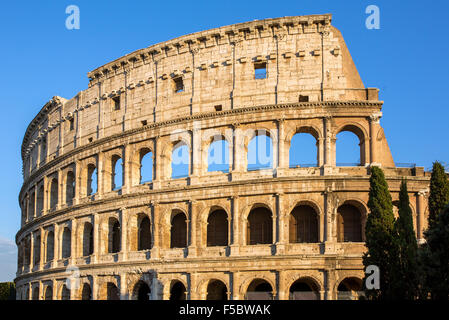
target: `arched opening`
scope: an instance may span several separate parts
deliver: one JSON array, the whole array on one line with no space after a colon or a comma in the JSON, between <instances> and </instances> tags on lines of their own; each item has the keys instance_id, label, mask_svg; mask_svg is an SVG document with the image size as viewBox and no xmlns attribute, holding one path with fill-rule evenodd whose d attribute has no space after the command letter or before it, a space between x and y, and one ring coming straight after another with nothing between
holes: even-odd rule
<instances>
[{"instance_id":1,"label":"arched opening","mask_svg":"<svg viewBox=\"0 0 449 320\"><path fill-rule=\"evenodd\" d=\"M255 279L249 285L246 293L245 300L273 300L273 289L270 283L269 284L266 280L260 279Z\"/></svg>"},{"instance_id":2,"label":"arched opening","mask_svg":"<svg viewBox=\"0 0 449 320\"><path fill-rule=\"evenodd\" d=\"M114 283L108 282L107 285L107 300L120 300L119 292L117 287Z\"/></svg>"},{"instance_id":3,"label":"arched opening","mask_svg":"<svg viewBox=\"0 0 449 320\"><path fill-rule=\"evenodd\" d=\"M273 233L272 214L270 210L264 207L258 207L252 209L248 216L247 229L247 245L264 244L271 244L273 241Z\"/></svg>"},{"instance_id":4,"label":"arched opening","mask_svg":"<svg viewBox=\"0 0 449 320\"><path fill-rule=\"evenodd\" d=\"M113 155L111 160L112 162L112 167L111 182L112 190L118 190L122 188L123 184L123 162L121 157L117 155Z\"/></svg>"},{"instance_id":5,"label":"arched opening","mask_svg":"<svg viewBox=\"0 0 449 320\"><path fill-rule=\"evenodd\" d=\"M186 288L182 282L178 281L173 281L175 282L172 282L170 290L170 300L186 300Z\"/></svg>"},{"instance_id":6,"label":"arched opening","mask_svg":"<svg viewBox=\"0 0 449 320\"><path fill-rule=\"evenodd\" d=\"M354 277L350 277L343 279L338 286L337 291L337 299L340 300L357 300L361 294L362 295L364 294L361 292L362 288L362 283L361 279Z\"/></svg>"},{"instance_id":7,"label":"arched opening","mask_svg":"<svg viewBox=\"0 0 449 320\"><path fill-rule=\"evenodd\" d=\"M32 300L39 300L39 287L34 287L32 290Z\"/></svg>"},{"instance_id":8,"label":"arched opening","mask_svg":"<svg viewBox=\"0 0 449 320\"><path fill-rule=\"evenodd\" d=\"M35 213L35 193L34 190L31 194L31 195L28 202L28 220L30 220L34 217Z\"/></svg>"},{"instance_id":9,"label":"arched opening","mask_svg":"<svg viewBox=\"0 0 449 320\"><path fill-rule=\"evenodd\" d=\"M50 191L50 209L55 210L58 203L58 180L55 178L53 178L51 182Z\"/></svg>"},{"instance_id":10,"label":"arched opening","mask_svg":"<svg viewBox=\"0 0 449 320\"><path fill-rule=\"evenodd\" d=\"M70 290L66 287L68 286L64 285L62 286L61 295L61 300L70 300Z\"/></svg>"},{"instance_id":11,"label":"arched opening","mask_svg":"<svg viewBox=\"0 0 449 320\"><path fill-rule=\"evenodd\" d=\"M189 165L190 161L189 150L188 146L183 142L179 142L174 145L171 158L172 176L173 179L186 177L189 176Z\"/></svg>"},{"instance_id":12,"label":"arched opening","mask_svg":"<svg viewBox=\"0 0 449 320\"><path fill-rule=\"evenodd\" d=\"M141 280L136 283L136 284L133 291L134 291L134 296L136 300L144 301L146 300L150 300L150 296L151 292L150 288L147 283Z\"/></svg>"},{"instance_id":13,"label":"arched opening","mask_svg":"<svg viewBox=\"0 0 449 320\"><path fill-rule=\"evenodd\" d=\"M30 260L31 256L31 237L29 236L27 236L24 241L24 265L27 266L32 262Z\"/></svg>"},{"instance_id":14,"label":"arched opening","mask_svg":"<svg viewBox=\"0 0 449 320\"><path fill-rule=\"evenodd\" d=\"M315 211L311 206L305 205L299 205L294 208L291 213L289 221L289 237L290 243L318 243L318 216Z\"/></svg>"},{"instance_id":15,"label":"arched opening","mask_svg":"<svg viewBox=\"0 0 449 320\"><path fill-rule=\"evenodd\" d=\"M247 171L266 169L267 168L272 168L273 164L273 149L272 140L270 136L268 131L264 130L256 130L256 134L251 140L248 145L247 160Z\"/></svg>"},{"instance_id":16,"label":"arched opening","mask_svg":"<svg viewBox=\"0 0 449 320\"><path fill-rule=\"evenodd\" d=\"M87 195L89 196L94 194L97 193L97 183L98 179L97 170L96 166L92 164L89 164L87 170Z\"/></svg>"},{"instance_id":17,"label":"arched opening","mask_svg":"<svg viewBox=\"0 0 449 320\"><path fill-rule=\"evenodd\" d=\"M33 265L35 266L39 264L40 262L41 244L41 236L39 235L37 236L36 236L34 244L33 256L34 258Z\"/></svg>"},{"instance_id":18,"label":"arched opening","mask_svg":"<svg viewBox=\"0 0 449 320\"><path fill-rule=\"evenodd\" d=\"M52 261L54 258L54 235L53 231L49 231L47 235L46 248L46 262Z\"/></svg>"},{"instance_id":19,"label":"arched opening","mask_svg":"<svg viewBox=\"0 0 449 320\"><path fill-rule=\"evenodd\" d=\"M228 300L227 292L227 288L225 284L222 281L218 280L212 280L208 283L207 290L207 295L206 300Z\"/></svg>"},{"instance_id":20,"label":"arched opening","mask_svg":"<svg viewBox=\"0 0 449 320\"><path fill-rule=\"evenodd\" d=\"M82 288L81 299L82 300L91 300L92 298L92 294L90 285L88 283L84 283Z\"/></svg>"},{"instance_id":21,"label":"arched opening","mask_svg":"<svg viewBox=\"0 0 449 320\"><path fill-rule=\"evenodd\" d=\"M75 195L75 177L73 172L71 171L70 170L67 174L66 181L66 204L68 205L72 205L73 203L73 199Z\"/></svg>"},{"instance_id":22,"label":"arched opening","mask_svg":"<svg viewBox=\"0 0 449 320\"><path fill-rule=\"evenodd\" d=\"M52 300L53 298L53 290L51 286L47 286L44 293L44 300Z\"/></svg>"},{"instance_id":23,"label":"arched opening","mask_svg":"<svg viewBox=\"0 0 449 320\"><path fill-rule=\"evenodd\" d=\"M62 239L62 258L69 258L71 255L71 230L67 227L65 227L63 232Z\"/></svg>"},{"instance_id":24,"label":"arched opening","mask_svg":"<svg viewBox=\"0 0 449 320\"><path fill-rule=\"evenodd\" d=\"M173 217L171 223L171 248L183 248L187 246L187 226L186 217L184 213L182 212L177 212Z\"/></svg>"},{"instance_id":25,"label":"arched opening","mask_svg":"<svg viewBox=\"0 0 449 320\"><path fill-rule=\"evenodd\" d=\"M87 222L84 224L83 235L83 256L89 256L93 254L93 227L91 223Z\"/></svg>"},{"instance_id":26,"label":"arched opening","mask_svg":"<svg viewBox=\"0 0 449 320\"><path fill-rule=\"evenodd\" d=\"M365 164L364 153L365 146L364 143L364 136L362 131L357 126L349 125L342 128L336 137L336 166L360 166Z\"/></svg>"},{"instance_id":27,"label":"arched opening","mask_svg":"<svg viewBox=\"0 0 449 320\"><path fill-rule=\"evenodd\" d=\"M219 209L214 211L210 214L208 218L207 231L207 246L228 246L228 215L223 209Z\"/></svg>"},{"instance_id":28,"label":"arched opening","mask_svg":"<svg viewBox=\"0 0 449 320\"><path fill-rule=\"evenodd\" d=\"M150 149L146 148L140 150L139 154L140 158L140 176L139 183L141 184L152 181L153 177L153 154Z\"/></svg>"},{"instance_id":29,"label":"arched opening","mask_svg":"<svg viewBox=\"0 0 449 320\"><path fill-rule=\"evenodd\" d=\"M362 242L362 231L361 214L358 208L350 204L342 204L337 210L337 242Z\"/></svg>"},{"instance_id":30,"label":"arched opening","mask_svg":"<svg viewBox=\"0 0 449 320\"><path fill-rule=\"evenodd\" d=\"M208 151L208 172L218 171L225 172L229 172L229 145L228 141L221 136L216 136L218 137L214 137L214 141L210 145Z\"/></svg>"},{"instance_id":31,"label":"arched opening","mask_svg":"<svg viewBox=\"0 0 449 320\"><path fill-rule=\"evenodd\" d=\"M138 250L147 250L151 249L152 244L151 233L151 224L150 219L146 215L140 222L138 229Z\"/></svg>"},{"instance_id":32,"label":"arched opening","mask_svg":"<svg viewBox=\"0 0 449 320\"><path fill-rule=\"evenodd\" d=\"M316 284L312 281L308 279L299 279L294 282L290 287L290 300L319 300L319 290Z\"/></svg>"},{"instance_id":33,"label":"arched opening","mask_svg":"<svg viewBox=\"0 0 449 320\"><path fill-rule=\"evenodd\" d=\"M291 140L289 152L289 168L300 167L318 167L318 156L317 141L315 137L310 133L304 132L299 132L294 135Z\"/></svg>"},{"instance_id":34,"label":"arched opening","mask_svg":"<svg viewBox=\"0 0 449 320\"><path fill-rule=\"evenodd\" d=\"M44 196L44 187L45 186L41 185L38 190L37 197L37 216L41 216L43 212Z\"/></svg>"},{"instance_id":35,"label":"arched opening","mask_svg":"<svg viewBox=\"0 0 449 320\"><path fill-rule=\"evenodd\" d=\"M120 224L117 219L113 218L109 218L109 222L108 251L110 253L117 253L120 251L121 243L121 239Z\"/></svg>"}]
</instances>

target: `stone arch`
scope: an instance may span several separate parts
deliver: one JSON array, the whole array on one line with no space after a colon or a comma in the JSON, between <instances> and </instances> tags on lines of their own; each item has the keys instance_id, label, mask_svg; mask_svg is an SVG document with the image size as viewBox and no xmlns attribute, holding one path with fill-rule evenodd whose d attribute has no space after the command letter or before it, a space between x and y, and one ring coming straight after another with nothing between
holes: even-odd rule
<instances>
[{"instance_id":1,"label":"stone arch","mask_svg":"<svg viewBox=\"0 0 449 320\"><path fill-rule=\"evenodd\" d=\"M71 229L67 226L63 228L63 230L61 240L61 245L62 243L61 250L61 256L63 259L68 258L71 256Z\"/></svg>"},{"instance_id":2,"label":"stone arch","mask_svg":"<svg viewBox=\"0 0 449 320\"><path fill-rule=\"evenodd\" d=\"M217 279L212 279L207 282L206 295L206 300L228 300L228 288L225 282L222 281Z\"/></svg>"},{"instance_id":3,"label":"stone arch","mask_svg":"<svg viewBox=\"0 0 449 320\"><path fill-rule=\"evenodd\" d=\"M285 133L285 141L289 147L291 143L291 140L295 134L300 133L307 133L312 135L317 141L321 138L322 138L322 131L314 125L312 124L302 124L298 125L294 125L287 129Z\"/></svg>"},{"instance_id":4,"label":"stone arch","mask_svg":"<svg viewBox=\"0 0 449 320\"><path fill-rule=\"evenodd\" d=\"M169 296L169 300L186 300L187 298L187 286L182 280L176 279L170 281L169 287L169 291L170 295Z\"/></svg>"},{"instance_id":5,"label":"stone arch","mask_svg":"<svg viewBox=\"0 0 449 320\"><path fill-rule=\"evenodd\" d=\"M363 280L358 276L346 276L348 277L343 277L336 282L335 287L335 291L337 295L337 300L357 300L362 293L362 288Z\"/></svg>"},{"instance_id":6,"label":"stone arch","mask_svg":"<svg viewBox=\"0 0 449 320\"><path fill-rule=\"evenodd\" d=\"M231 159L232 151L230 148L232 144L225 135L221 134L217 134L210 137L207 145L205 157L202 161L207 161L203 165L206 169L207 172L219 171L224 172L229 172L231 165ZM215 144L221 143L221 147L224 151L220 159L216 159L215 150L214 151L214 158L211 160L217 160L218 163L210 163L211 158L209 152L210 154L211 149ZM213 168L213 164L217 165L217 168Z\"/></svg>"},{"instance_id":7,"label":"stone arch","mask_svg":"<svg viewBox=\"0 0 449 320\"><path fill-rule=\"evenodd\" d=\"M320 131L312 125L304 125L302 126L298 126L290 130L287 134L287 146L289 163L289 167L294 167L298 166L307 167L316 167L319 165L320 161L319 142L321 138ZM292 143L295 137L301 138L305 138L308 136L314 138L314 142L311 146L312 140L310 143L302 139L298 143L302 142L301 147L305 147L305 149L297 150ZM309 159L308 155L313 153L315 156L315 160ZM305 146L303 144L307 142ZM299 159L295 159L296 156Z\"/></svg>"},{"instance_id":8,"label":"stone arch","mask_svg":"<svg viewBox=\"0 0 449 320\"><path fill-rule=\"evenodd\" d=\"M75 175L73 170L69 170L66 174L65 179L65 203L69 206L73 204L73 200L75 196L75 188L76 180Z\"/></svg>"},{"instance_id":9,"label":"stone arch","mask_svg":"<svg viewBox=\"0 0 449 320\"><path fill-rule=\"evenodd\" d=\"M216 206L212 206L209 211L209 214L207 220L207 227L206 246L227 246L229 243L229 215L227 211L221 207Z\"/></svg>"},{"instance_id":10,"label":"stone arch","mask_svg":"<svg viewBox=\"0 0 449 320\"><path fill-rule=\"evenodd\" d=\"M54 253L55 243L54 234L53 230L51 230L46 233L46 262L50 262L50 261L54 260Z\"/></svg>"},{"instance_id":11,"label":"stone arch","mask_svg":"<svg viewBox=\"0 0 449 320\"><path fill-rule=\"evenodd\" d=\"M151 290L150 285L146 282L143 280L138 280L134 285L132 291L132 300L140 300L144 301L146 300L150 300Z\"/></svg>"},{"instance_id":12,"label":"stone arch","mask_svg":"<svg viewBox=\"0 0 449 320\"><path fill-rule=\"evenodd\" d=\"M365 227L366 219L368 210L366 206L361 200L351 199L345 199L336 209L336 234L338 242L361 242L365 241L364 231Z\"/></svg>"},{"instance_id":13,"label":"stone arch","mask_svg":"<svg viewBox=\"0 0 449 320\"><path fill-rule=\"evenodd\" d=\"M71 298L71 293L69 289L67 288L66 284L63 284L61 287L60 294L61 300L70 300Z\"/></svg>"},{"instance_id":14,"label":"stone arch","mask_svg":"<svg viewBox=\"0 0 449 320\"><path fill-rule=\"evenodd\" d=\"M47 285L44 289L44 300L53 300L53 289L51 285Z\"/></svg>"},{"instance_id":15,"label":"stone arch","mask_svg":"<svg viewBox=\"0 0 449 320\"><path fill-rule=\"evenodd\" d=\"M111 187L110 190L118 190L122 188L124 184L124 165L122 153L121 153L116 152L111 155L110 160L111 169L110 172L111 172L110 177L110 183Z\"/></svg>"},{"instance_id":16,"label":"stone arch","mask_svg":"<svg viewBox=\"0 0 449 320\"><path fill-rule=\"evenodd\" d=\"M188 226L187 219L188 221L188 216L183 210L175 209L171 211L170 228L170 248L182 248L187 247Z\"/></svg>"},{"instance_id":17,"label":"stone arch","mask_svg":"<svg viewBox=\"0 0 449 320\"><path fill-rule=\"evenodd\" d=\"M41 234L39 233L40 234L36 234L35 237L33 244L33 265L35 266L39 264L41 259L41 249L42 251L41 244Z\"/></svg>"},{"instance_id":18,"label":"stone arch","mask_svg":"<svg viewBox=\"0 0 449 320\"><path fill-rule=\"evenodd\" d=\"M174 131L170 136L165 138L161 143L163 146L161 150L161 157L155 161L161 161L160 166L161 170L160 174L162 178L167 179L172 179L172 173L173 152L176 148L181 146L186 145L188 149L188 156L189 160L188 169L188 176L191 172L192 158L192 154L191 133L187 131Z\"/></svg>"},{"instance_id":19,"label":"stone arch","mask_svg":"<svg viewBox=\"0 0 449 320\"><path fill-rule=\"evenodd\" d=\"M255 244L272 244L274 239L273 228L273 212L269 206L265 204L261 203L257 203L252 205L245 219L246 225L245 231L246 241L246 245Z\"/></svg>"},{"instance_id":20,"label":"stone arch","mask_svg":"<svg viewBox=\"0 0 449 320\"><path fill-rule=\"evenodd\" d=\"M134 162L139 164L138 165L139 177L138 181L134 181L133 185L136 185L145 183L153 180L154 177L155 159L153 148L146 146L141 148L136 152ZM147 172L151 172L151 178L150 180L149 174L143 174L142 170L145 169L149 171ZM150 158L151 162L151 163L147 164L145 160ZM152 165L151 166L150 170L145 166L148 166ZM144 164L145 161L145 165Z\"/></svg>"},{"instance_id":21,"label":"stone arch","mask_svg":"<svg viewBox=\"0 0 449 320\"><path fill-rule=\"evenodd\" d=\"M109 217L108 220L108 238L107 236L108 242L108 253L117 253L121 251L121 228L119 220L115 217Z\"/></svg>"},{"instance_id":22,"label":"stone arch","mask_svg":"<svg viewBox=\"0 0 449 320\"><path fill-rule=\"evenodd\" d=\"M320 236L320 214L316 210L316 205L309 205L310 202L302 201L295 206L290 212L289 217L289 243L315 243L319 242Z\"/></svg>"},{"instance_id":23,"label":"stone arch","mask_svg":"<svg viewBox=\"0 0 449 320\"><path fill-rule=\"evenodd\" d=\"M92 223L91 223L87 221L83 223L82 234L82 247L81 245L82 251L82 256L89 256L93 254L94 252L94 244L93 246L94 239L94 235L93 231L94 231Z\"/></svg>"},{"instance_id":24,"label":"stone arch","mask_svg":"<svg viewBox=\"0 0 449 320\"><path fill-rule=\"evenodd\" d=\"M263 277L255 277L247 284L245 292L245 300L272 300L276 297L275 290L275 286L272 282L267 279Z\"/></svg>"},{"instance_id":25,"label":"stone arch","mask_svg":"<svg viewBox=\"0 0 449 320\"><path fill-rule=\"evenodd\" d=\"M105 296L106 300L120 300L120 295L119 290L117 286L114 282L106 282L103 284L106 295Z\"/></svg>"},{"instance_id":26,"label":"stone arch","mask_svg":"<svg viewBox=\"0 0 449 320\"><path fill-rule=\"evenodd\" d=\"M314 277L308 276L304 276L295 279L288 284L289 292L289 300L320 300L320 292L322 287L319 281L317 281Z\"/></svg>"},{"instance_id":27,"label":"stone arch","mask_svg":"<svg viewBox=\"0 0 449 320\"><path fill-rule=\"evenodd\" d=\"M80 300L92 300L92 291L91 286L89 282L85 282L81 285L80 292Z\"/></svg>"},{"instance_id":28,"label":"stone arch","mask_svg":"<svg viewBox=\"0 0 449 320\"><path fill-rule=\"evenodd\" d=\"M90 161L91 162L87 163L85 168L82 172L82 179L84 187L85 196L90 196L98 192L98 177L97 164Z\"/></svg>"},{"instance_id":29,"label":"stone arch","mask_svg":"<svg viewBox=\"0 0 449 320\"><path fill-rule=\"evenodd\" d=\"M148 250L152 248L152 225L151 220L149 216L145 214L141 214L143 215L139 215L138 220L138 240L137 238L138 244L138 250Z\"/></svg>"},{"instance_id":30,"label":"stone arch","mask_svg":"<svg viewBox=\"0 0 449 320\"><path fill-rule=\"evenodd\" d=\"M368 151L367 140L369 139L369 135L363 126L357 123L351 122L346 122L339 127L335 132L335 134L333 137L334 141L337 141L337 135L342 132L350 132L356 135L359 140L360 161L359 166L363 166L368 162L368 158L367 149ZM338 152L336 144L338 142L335 142L335 161L337 161L337 154Z\"/></svg>"},{"instance_id":31,"label":"stone arch","mask_svg":"<svg viewBox=\"0 0 449 320\"><path fill-rule=\"evenodd\" d=\"M50 210L55 210L57 207L59 198L58 195L58 179L55 177L50 180L49 187L50 192L49 193L49 206Z\"/></svg>"},{"instance_id":32,"label":"stone arch","mask_svg":"<svg viewBox=\"0 0 449 320\"><path fill-rule=\"evenodd\" d=\"M226 285L227 291L227 295L231 294L230 293L229 286L229 280L224 274L216 273L207 278L205 277L200 280L196 288L196 292L198 293L198 299L201 300L206 300L207 298L207 292L208 286L211 281L219 281Z\"/></svg>"},{"instance_id":33,"label":"stone arch","mask_svg":"<svg viewBox=\"0 0 449 320\"><path fill-rule=\"evenodd\" d=\"M245 170L248 171L273 168L276 166L277 156L277 134L274 130L270 129L260 128L255 129L246 129L246 135L242 138L244 139L245 161ZM262 160L268 161L268 164L258 164L261 154L257 151L258 145L255 146L256 149L254 157L250 149L250 145L253 141L257 144L256 139L261 136L265 136L270 141L271 153L266 154L261 156L268 157Z\"/></svg>"}]
</instances>

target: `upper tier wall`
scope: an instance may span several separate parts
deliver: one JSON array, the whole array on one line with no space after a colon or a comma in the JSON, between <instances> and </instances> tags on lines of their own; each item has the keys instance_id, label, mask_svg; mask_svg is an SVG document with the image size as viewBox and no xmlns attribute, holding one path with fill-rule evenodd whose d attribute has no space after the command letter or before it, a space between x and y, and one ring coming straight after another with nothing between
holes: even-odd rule
<instances>
[{"instance_id":1,"label":"upper tier wall","mask_svg":"<svg viewBox=\"0 0 449 320\"><path fill-rule=\"evenodd\" d=\"M220 109L225 110L260 105L298 102L300 96L309 101L378 100L377 89L365 89L340 32L330 25L332 15L316 15L262 20L228 26L188 35L137 51L105 65L89 73L89 87L69 100L55 97L45 105L28 127L22 146L25 179L42 164L78 147L99 139L148 124ZM266 79L255 79L255 65L266 65ZM183 91L176 93L176 82L182 79ZM114 100L119 100L119 108Z\"/></svg>"}]
</instances>

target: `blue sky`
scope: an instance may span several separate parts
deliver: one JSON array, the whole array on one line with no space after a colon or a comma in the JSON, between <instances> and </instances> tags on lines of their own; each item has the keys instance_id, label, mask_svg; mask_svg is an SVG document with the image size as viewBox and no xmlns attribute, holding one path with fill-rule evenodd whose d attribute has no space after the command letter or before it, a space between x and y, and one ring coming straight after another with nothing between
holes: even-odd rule
<instances>
[{"instance_id":1,"label":"blue sky","mask_svg":"<svg viewBox=\"0 0 449 320\"><path fill-rule=\"evenodd\" d=\"M3 112L0 128L3 155L0 159L2 169L0 231L0 281L13 280L15 270L16 256L13 239L19 227L20 216L17 198L22 183L20 147L26 127L44 104L54 95L70 98L87 87L87 72L132 51L185 34L225 25L259 19L297 15L333 13L333 25L342 32L365 86L380 88L380 98L385 101L382 122L395 162L413 163L428 168L434 160L449 161L449 141L447 132L449 115L447 92L449 69L448 57L449 51L447 16L449 9L449 1L422 1L360 0L334 1L315 0L277 1L253 0L237 1L135 1L126 3L122 1L67 1L50 1L9 1L2 3L0 14L1 51L0 100ZM75 3L80 9L81 21L80 30L65 29L66 7ZM365 28L366 7L372 4L380 8L380 30L369 30Z\"/></svg>"}]
</instances>

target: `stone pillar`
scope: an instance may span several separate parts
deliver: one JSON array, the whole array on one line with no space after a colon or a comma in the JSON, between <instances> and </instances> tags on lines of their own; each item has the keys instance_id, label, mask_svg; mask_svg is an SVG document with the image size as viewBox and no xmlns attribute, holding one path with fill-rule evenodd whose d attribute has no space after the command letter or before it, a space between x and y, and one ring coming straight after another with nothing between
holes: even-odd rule
<instances>
[{"instance_id":1,"label":"stone pillar","mask_svg":"<svg viewBox=\"0 0 449 320\"><path fill-rule=\"evenodd\" d=\"M323 138L318 138L317 141L317 149L318 153L317 157L318 157L317 161L317 165L320 167L322 167L324 165L325 161L324 157L325 153L325 139Z\"/></svg>"},{"instance_id":2,"label":"stone pillar","mask_svg":"<svg viewBox=\"0 0 449 320\"><path fill-rule=\"evenodd\" d=\"M246 171L244 167L244 158L242 157L246 156L246 153L244 145L244 138L238 123L237 123L233 125L234 129L233 154L233 162L234 166L233 169L233 173L235 172L238 177L238 174L243 172Z\"/></svg>"},{"instance_id":3,"label":"stone pillar","mask_svg":"<svg viewBox=\"0 0 449 320\"><path fill-rule=\"evenodd\" d=\"M202 132L199 123L200 122L194 122L193 125L194 127L192 131L191 148L191 177L194 181L195 180L201 175L202 169L202 159L201 154L202 150L201 146L202 138L201 140Z\"/></svg>"},{"instance_id":4,"label":"stone pillar","mask_svg":"<svg viewBox=\"0 0 449 320\"><path fill-rule=\"evenodd\" d=\"M58 201L56 206L56 210L61 209L64 204L66 203L65 194L64 181L63 176L63 172L60 168L58 171Z\"/></svg>"},{"instance_id":5,"label":"stone pillar","mask_svg":"<svg viewBox=\"0 0 449 320\"><path fill-rule=\"evenodd\" d=\"M323 192L324 200L324 232L325 236L324 238L325 248L325 252L331 254L335 253L336 247L335 249L335 244L337 240L335 236L335 227L336 227L335 223L336 218L334 212L335 214L335 194L329 189Z\"/></svg>"},{"instance_id":6,"label":"stone pillar","mask_svg":"<svg viewBox=\"0 0 449 320\"><path fill-rule=\"evenodd\" d=\"M156 259L160 257L160 250L162 247L161 238L160 231L161 233L160 216L160 210L159 203L155 201L151 201L152 213L152 234L153 240L151 252L151 258L156 258Z\"/></svg>"},{"instance_id":7,"label":"stone pillar","mask_svg":"<svg viewBox=\"0 0 449 320\"><path fill-rule=\"evenodd\" d=\"M417 238L419 242L423 242L424 241L425 221L425 197L427 194L428 190L421 190L416 194L417 210L416 232Z\"/></svg>"},{"instance_id":8,"label":"stone pillar","mask_svg":"<svg viewBox=\"0 0 449 320\"><path fill-rule=\"evenodd\" d=\"M239 249L242 244L241 239L241 234L240 227L241 229L240 220L239 197L237 196L233 196L231 197L232 203L232 208L231 241L231 255L239 255Z\"/></svg>"},{"instance_id":9,"label":"stone pillar","mask_svg":"<svg viewBox=\"0 0 449 320\"><path fill-rule=\"evenodd\" d=\"M284 203L285 199L285 194L281 193L276 194L277 198L277 219L278 226L277 231L278 237L277 241L278 243L276 252L279 254L285 254L286 246L289 242L289 237L288 239L289 234L288 225L289 213L285 211L285 207Z\"/></svg>"},{"instance_id":10,"label":"stone pillar","mask_svg":"<svg viewBox=\"0 0 449 320\"><path fill-rule=\"evenodd\" d=\"M100 300L99 293L99 280L97 275L93 275L92 278L92 300Z\"/></svg>"},{"instance_id":11,"label":"stone pillar","mask_svg":"<svg viewBox=\"0 0 449 320\"><path fill-rule=\"evenodd\" d=\"M278 280L277 278L278 286L278 300L289 300L289 289L286 284L286 276L285 271L279 271L278 274Z\"/></svg>"},{"instance_id":12,"label":"stone pillar","mask_svg":"<svg viewBox=\"0 0 449 320\"><path fill-rule=\"evenodd\" d=\"M59 230L59 226L56 224L53 225L54 239L54 246L53 259L52 266L57 266L57 262L60 256L60 243Z\"/></svg>"},{"instance_id":13,"label":"stone pillar","mask_svg":"<svg viewBox=\"0 0 449 320\"><path fill-rule=\"evenodd\" d=\"M162 178L163 180L162 174L163 176L163 163L164 159L162 153L162 142L160 136L156 136L154 146L155 146L153 154L154 160L153 166L154 166L153 184L153 188L156 189L160 189Z\"/></svg>"},{"instance_id":14,"label":"stone pillar","mask_svg":"<svg viewBox=\"0 0 449 320\"><path fill-rule=\"evenodd\" d=\"M100 220L96 213L93 216L93 235L94 251L92 256L94 264L95 263L97 263L99 258L100 252L99 238L100 232Z\"/></svg>"},{"instance_id":15,"label":"stone pillar","mask_svg":"<svg viewBox=\"0 0 449 320\"><path fill-rule=\"evenodd\" d=\"M130 192L130 189L132 185L132 171L134 167L131 154L132 152L132 147L128 144L126 144L124 148L123 163L123 180L122 193L127 194Z\"/></svg>"},{"instance_id":16,"label":"stone pillar","mask_svg":"<svg viewBox=\"0 0 449 320\"><path fill-rule=\"evenodd\" d=\"M128 208L125 207L121 208L119 216L120 220L121 232L121 245L122 257L125 262L128 258L128 238L127 240L128 224L127 209Z\"/></svg>"},{"instance_id":17,"label":"stone pillar","mask_svg":"<svg viewBox=\"0 0 449 320\"><path fill-rule=\"evenodd\" d=\"M97 196L99 200L103 197L104 191L105 168L105 157L103 152L99 152L98 157L97 179Z\"/></svg>"},{"instance_id":18,"label":"stone pillar","mask_svg":"<svg viewBox=\"0 0 449 320\"><path fill-rule=\"evenodd\" d=\"M44 176L43 181L43 202L42 211L41 215L42 215L46 214L48 206L48 180L47 176Z\"/></svg>"},{"instance_id":19,"label":"stone pillar","mask_svg":"<svg viewBox=\"0 0 449 320\"><path fill-rule=\"evenodd\" d=\"M73 219L70 221L71 233L71 252L69 261L69 265L74 265L77 257L78 256L77 253L76 248L77 248L76 244L77 238L77 223L75 219Z\"/></svg>"},{"instance_id":20,"label":"stone pillar","mask_svg":"<svg viewBox=\"0 0 449 320\"><path fill-rule=\"evenodd\" d=\"M127 290L126 273L121 273L120 276L119 288L120 296L120 300L129 300L129 298Z\"/></svg>"},{"instance_id":21,"label":"stone pillar","mask_svg":"<svg viewBox=\"0 0 449 320\"><path fill-rule=\"evenodd\" d=\"M197 201L193 200L189 200L188 216L186 221L187 227L187 233L188 237L187 241L188 251L188 255L191 257L195 257L197 254L197 250L196 243L197 239L196 224L196 219L197 213L196 211Z\"/></svg>"},{"instance_id":22,"label":"stone pillar","mask_svg":"<svg viewBox=\"0 0 449 320\"><path fill-rule=\"evenodd\" d=\"M40 258L38 268L38 270L41 270L44 264L45 252L46 251L44 246L45 246L46 241L44 241L44 232L43 228L40 228L40 252L39 250Z\"/></svg>"},{"instance_id":23,"label":"stone pillar","mask_svg":"<svg viewBox=\"0 0 449 320\"><path fill-rule=\"evenodd\" d=\"M370 160L371 165L378 165L380 164L380 160L378 157L378 151L377 134L379 129L379 125L381 114L382 113L374 113L376 114L372 114L369 118L370 138L369 140L370 144ZM366 157L365 161L366 163L368 159Z\"/></svg>"},{"instance_id":24,"label":"stone pillar","mask_svg":"<svg viewBox=\"0 0 449 320\"><path fill-rule=\"evenodd\" d=\"M279 119L278 120L278 167L281 171L289 168L288 157L288 150L285 139L286 139L285 134L285 122L283 118Z\"/></svg>"},{"instance_id":25,"label":"stone pillar","mask_svg":"<svg viewBox=\"0 0 449 320\"><path fill-rule=\"evenodd\" d=\"M34 252L35 248L34 233L31 233L30 236L30 251L29 260L30 258L29 265L29 270L31 271L33 270L35 266L34 265Z\"/></svg>"},{"instance_id":26,"label":"stone pillar","mask_svg":"<svg viewBox=\"0 0 449 320\"><path fill-rule=\"evenodd\" d=\"M335 269L326 269L325 272L325 290L324 299L327 300L332 300L336 299L336 294L334 291L335 284L336 278Z\"/></svg>"},{"instance_id":27,"label":"stone pillar","mask_svg":"<svg viewBox=\"0 0 449 320\"><path fill-rule=\"evenodd\" d=\"M82 182L82 178L81 174L82 174L81 162L80 160L76 160L75 165L75 173L74 171L75 177L75 193L73 201L73 205L76 205L80 203L81 191L82 186L83 188Z\"/></svg>"}]
</instances>

